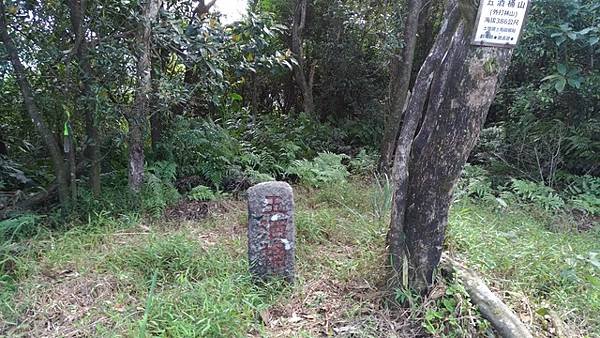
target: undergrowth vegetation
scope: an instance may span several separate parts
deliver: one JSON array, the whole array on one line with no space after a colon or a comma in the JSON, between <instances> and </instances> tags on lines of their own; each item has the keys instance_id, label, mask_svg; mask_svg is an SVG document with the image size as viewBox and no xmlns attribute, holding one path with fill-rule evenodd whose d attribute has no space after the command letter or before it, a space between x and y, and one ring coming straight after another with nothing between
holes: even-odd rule
<instances>
[{"instance_id":1,"label":"undergrowth vegetation","mask_svg":"<svg viewBox=\"0 0 600 338\"><path fill-rule=\"evenodd\" d=\"M210 8L215 1L70 1L0 1L3 31L0 52L0 323L0 336L203 336L212 337L348 335L378 337L398 333L444 337L489 336L493 333L458 281L439 274L429 295L398 289L383 295L386 285L386 237L394 201L394 171L384 173L388 163L378 163L385 130L391 126L395 97L397 58L409 44L399 40L408 21L419 21L413 71L413 80L428 53L444 17L443 2L424 2L418 20L406 20L412 1L251 1L245 18L228 24ZM600 69L597 65L600 42L600 7L595 0L531 0L528 22L476 146L456 186L445 248L475 269L539 336L546 336L557 325L553 318L562 318L576 336L600 336L600 227ZM277 180L293 184L297 199L298 284L256 285L248 274L245 237L247 189L254 184ZM162 3L155 18L145 18L143 6ZM146 21L152 32L137 37ZM412 178L427 166L408 169ZM391 311L390 300L407 311Z\"/></svg>"},{"instance_id":2,"label":"undergrowth vegetation","mask_svg":"<svg viewBox=\"0 0 600 338\"><path fill-rule=\"evenodd\" d=\"M298 176L299 181L308 184L296 186L296 207L298 282L294 287L281 284L256 285L248 273L244 224L246 215L243 203L226 196L217 198L229 211L210 215L208 219L193 222L141 220L127 215L113 217L103 213L90 218L89 225L59 232L40 233L30 241L32 226L41 220L33 216L23 217L19 222L3 223L3 235L20 248L3 251L3 284L0 306L3 325L0 330L10 335L25 331L45 334L44 326L26 326L22 320L31 310L40 313L33 323L43 322L49 308L66 302L75 311L83 311L78 302L90 302L94 308L86 317L63 318L52 325L54 332L66 332L76 326L87 335L132 335L232 337L254 334L262 336L285 335L290 326L300 336L318 336L327 324L338 330L350 326L357 336L380 336L390 332L389 320L396 323L398 331L437 336L477 336L490 334L491 327L480 315L460 283L440 275L431 293L424 297L399 289L394 296L397 302L407 305L406 317L388 317L383 294L373 298L372 294L385 279L381 272L385 261L384 246L391 201L390 179L349 176L345 166L332 180L318 182L318 188L311 184L313 173ZM481 169L467 168L451 213L447 249L482 274L491 287L541 336L553 325L548 314L556 313L579 335L593 335L600 332L600 324L593 314L600 311L600 265L598 261L600 234L597 227L579 232L575 219L563 217L532 198L525 207L519 199L528 198L508 182L506 191L479 189ZM83 285L102 285L111 284L110 291L91 293L77 291L74 298L61 299L60 285L78 290ZM204 185L188 193L188 199L213 200L216 192ZM333 159L330 166L308 165L329 172L341 167L342 156L324 155ZM152 169L157 178L169 176L174 167L163 165ZM95 319L103 318L100 325L92 325ZM553 228L555 222L567 223Z\"/></svg>"},{"instance_id":3,"label":"undergrowth vegetation","mask_svg":"<svg viewBox=\"0 0 600 338\"><path fill-rule=\"evenodd\" d=\"M592 335L600 333L600 323L596 315L600 310L600 265L597 257L600 251L600 232L597 225L592 229L581 232L577 230L577 222L572 219L564 219L548 213L539 208L525 208L519 207L499 208L492 205L484 206L465 199L455 205L451 214L447 243L449 250L458 254L486 276L489 283L504 293L514 308L531 312L534 318L527 316L528 319L543 318L553 310L562 319L578 328L576 335L587 333ZM540 325L551 325L542 321Z\"/></svg>"},{"instance_id":4,"label":"undergrowth vegetation","mask_svg":"<svg viewBox=\"0 0 600 338\"><path fill-rule=\"evenodd\" d=\"M507 207L511 205L532 205L554 213L567 213L573 211L592 216L600 215L600 178L587 175L583 176L566 175L559 177L560 188L553 188L541 182L494 175L481 166L467 165L463 173L463 179L460 183L455 197L459 199L463 196L468 196L492 203L496 203L499 207Z\"/></svg>"}]
</instances>

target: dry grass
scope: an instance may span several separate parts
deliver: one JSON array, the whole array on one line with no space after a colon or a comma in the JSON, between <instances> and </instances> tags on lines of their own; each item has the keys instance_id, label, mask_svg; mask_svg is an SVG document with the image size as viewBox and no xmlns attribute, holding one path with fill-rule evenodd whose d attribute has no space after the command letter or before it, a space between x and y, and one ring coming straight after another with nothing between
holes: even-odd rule
<instances>
[{"instance_id":1,"label":"dry grass","mask_svg":"<svg viewBox=\"0 0 600 338\"><path fill-rule=\"evenodd\" d=\"M76 337L99 336L105 330L119 330L120 321L111 314L113 310L128 316L139 316L139 311L128 313L128 309L134 308L139 301L131 295L134 287L116 279L114 276L95 274L82 275L73 270L57 271L46 270L43 274L30 281L27 288L22 289L14 296L17 300L16 305L25 309L15 324L5 323L5 327L0 327L0 332L12 337L22 336L37 337ZM121 299L122 295L130 295Z\"/></svg>"},{"instance_id":2,"label":"dry grass","mask_svg":"<svg viewBox=\"0 0 600 338\"><path fill-rule=\"evenodd\" d=\"M246 202L231 200L206 204L208 212L198 219L186 220L179 211L174 217L157 221L143 220L130 227L98 227L59 234L31 243L31 252L19 259L16 271L26 271L14 285L16 291L4 294L10 311L0 311L0 336L63 337L158 335L166 336L251 337L375 337L476 336L491 333L458 286L442 279L427 297L415 297L408 308L390 310L383 301L390 296L382 294L384 252L385 220L377 220L371 211L369 187L362 181L349 186L318 190L297 189L297 210L298 244L297 259L298 281L295 286L268 285L260 288L252 284L247 272L246 243ZM491 250L498 247L487 246L484 250L477 246L498 239L495 228L482 225L480 221L464 217L460 212L452 219L450 245L452 251L469 253L472 268L483 269L492 289L510 304L539 337L554 337L559 332L561 324L557 318L556 305L534 298L522 286L532 284L525 272L512 269L510 264L501 269L504 260ZM569 330L574 336L583 336L586 323L576 324L570 315ZM151 275L159 275L155 293L149 293ZM139 331L144 314L148 315L148 332ZM548 307L552 312L540 314L540 307ZM507 287L514 280L519 280L519 286ZM475 233L473 223L482 229Z\"/></svg>"}]
</instances>

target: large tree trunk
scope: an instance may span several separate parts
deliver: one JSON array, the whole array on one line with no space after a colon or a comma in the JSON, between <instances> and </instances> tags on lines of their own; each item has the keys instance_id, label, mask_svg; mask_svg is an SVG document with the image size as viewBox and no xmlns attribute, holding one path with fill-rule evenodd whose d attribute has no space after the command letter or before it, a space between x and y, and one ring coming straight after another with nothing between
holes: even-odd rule
<instances>
[{"instance_id":1,"label":"large tree trunk","mask_svg":"<svg viewBox=\"0 0 600 338\"><path fill-rule=\"evenodd\" d=\"M306 17L308 2L308 0L297 0L294 12L291 33L291 50L296 58L297 62L294 66L294 79L301 92L303 102L302 106L305 113L311 114L315 111L313 92L313 86L315 70L315 65L310 66L307 73L307 68L304 51L303 42L303 33L306 23Z\"/></svg>"},{"instance_id":2,"label":"large tree trunk","mask_svg":"<svg viewBox=\"0 0 600 338\"><path fill-rule=\"evenodd\" d=\"M67 176L67 167L60 147L53 134L47 125L40 112L35 102L32 90L29 82L26 76L26 71L20 60L17 50L13 42L8 33L8 28L6 16L7 12L3 1L0 1L0 36L12 64L17 82L21 90L23 96L23 100L28 114L32 120L44 143L50 154L54 169L58 185L59 199L63 209L68 208L69 202L69 180Z\"/></svg>"},{"instance_id":3,"label":"large tree trunk","mask_svg":"<svg viewBox=\"0 0 600 338\"><path fill-rule=\"evenodd\" d=\"M405 114L404 121L397 144L393 170L394 196L392 215L388 240L393 278L392 287L406 286L423 293L431 285L434 271L440 260L453 189L470 152L474 146L496 92L507 69L512 55L512 50L504 48L480 47L469 45L477 9L467 0L450 0L444 13L445 21L436 40L417 77Z\"/></svg>"},{"instance_id":4,"label":"large tree trunk","mask_svg":"<svg viewBox=\"0 0 600 338\"><path fill-rule=\"evenodd\" d=\"M85 35L84 20L87 0L70 0L69 3L71 23L74 36L74 46L73 50L77 59L79 67L79 76L81 84L79 90L81 98L77 106L77 116L85 116L85 124L87 137L86 144L86 155L91 164L89 175L89 182L90 188L95 197L99 197L101 190L101 167L99 158L98 133L94 104L95 100L92 99L91 83L92 77L92 72L88 57L88 46Z\"/></svg>"},{"instance_id":5,"label":"large tree trunk","mask_svg":"<svg viewBox=\"0 0 600 338\"><path fill-rule=\"evenodd\" d=\"M438 21L441 23L442 19L441 19L444 9L444 2L427 1L422 5L417 31L418 39L415 48L415 53L413 61L413 72L411 76L411 83L413 83L420 67L428 55L435 40L436 34L439 30Z\"/></svg>"},{"instance_id":6,"label":"large tree trunk","mask_svg":"<svg viewBox=\"0 0 600 338\"><path fill-rule=\"evenodd\" d=\"M133 107L127 115L129 127L129 133L128 137L129 145L129 186L132 193L136 196L140 191L143 183L144 175L144 146L145 132L147 121L147 112L149 104L149 96L152 92L151 75L151 42L152 24L156 19L160 5L160 0L147 0L141 3L141 17L137 35L137 46L139 49L138 53L137 68L138 86Z\"/></svg>"},{"instance_id":7,"label":"large tree trunk","mask_svg":"<svg viewBox=\"0 0 600 338\"><path fill-rule=\"evenodd\" d=\"M393 161L393 156L402 118L409 89L417 38L417 31L419 20L420 11L422 6L422 0L409 0L404 21L403 46L401 53L393 55L390 65L391 69L388 104L384 135L381 148L381 155L379 165L380 172L388 173Z\"/></svg>"}]
</instances>

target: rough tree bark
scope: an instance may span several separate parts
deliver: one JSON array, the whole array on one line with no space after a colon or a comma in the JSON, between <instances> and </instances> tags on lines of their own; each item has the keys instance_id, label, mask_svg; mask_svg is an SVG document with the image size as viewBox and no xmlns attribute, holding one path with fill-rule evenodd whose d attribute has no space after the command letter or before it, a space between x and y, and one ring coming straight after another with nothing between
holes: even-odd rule
<instances>
[{"instance_id":1,"label":"rough tree bark","mask_svg":"<svg viewBox=\"0 0 600 338\"><path fill-rule=\"evenodd\" d=\"M444 15L445 20L430 52L418 74L408 104L397 144L392 174L394 187L392 218L388 235L388 241L392 272L391 287L409 287L419 292L424 292L431 286L434 271L440 260L453 189L470 152L475 144L495 94L508 67L512 54L512 49L471 46L470 40L477 9L470 0L449 0Z\"/></svg>"},{"instance_id":2,"label":"rough tree bark","mask_svg":"<svg viewBox=\"0 0 600 338\"><path fill-rule=\"evenodd\" d=\"M129 127L128 143L129 147L129 186L132 193L136 196L140 191L143 183L144 175L144 144L149 96L152 92L151 73L151 42L152 24L156 19L160 5L160 0L147 0L140 3L141 7L140 21L136 39L138 49L137 68L137 73L138 81L135 100L132 109L127 115Z\"/></svg>"},{"instance_id":3,"label":"rough tree bark","mask_svg":"<svg viewBox=\"0 0 600 338\"><path fill-rule=\"evenodd\" d=\"M390 64L390 78L387 113L385 124L384 135L381 148L381 155L379 163L379 171L383 173L389 173L392 163L395 150L395 146L403 116L406 100L408 95L417 39L417 31L422 4L422 0L409 0L404 18L403 45L401 53L393 55Z\"/></svg>"},{"instance_id":4,"label":"rough tree bark","mask_svg":"<svg viewBox=\"0 0 600 338\"><path fill-rule=\"evenodd\" d=\"M444 8L444 2L426 1L423 5L420 12L417 32L418 38L413 61L413 73L411 76L411 83L413 83L418 71L429 53L434 42L437 33L439 29L435 23L441 20Z\"/></svg>"},{"instance_id":5,"label":"rough tree bark","mask_svg":"<svg viewBox=\"0 0 600 338\"><path fill-rule=\"evenodd\" d=\"M309 67L307 75L307 68L304 51L303 42L303 33L306 23L306 17L308 4L308 0L297 0L295 6L292 23L291 36L291 50L296 58L297 62L294 66L294 79L302 94L302 102L303 112L311 114L315 111L313 92L313 87L315 71L314 65Z\"/></svg>"},{"instance_id":6,"label":"rough tree bark","mask_svg":"<svg viewBox=\"0 0 600 338\"><path fill-rule=\"evenodd\" d=\"M69 205L69 183L67 165L63 159L63 153L55 137L43 118L35 102L31 86L26 75L26 70L21 62L15 45L8 32L8 26L6 16L7 12L3 1L0 1L0 37L13 67L16 80L20 88L27 113L33 122L37 130L41 136L45 146L49 151L58 185L58 192L61 205L65 210Z\"/></svg>"},{"instance_id":7,"label":"rough tree bark","mask_svg":"<svg viewBox=\"0 0 600 338\"><path fill-rule=\"evenodd\" d=\"M101 168L98 143L99 139L94 106L94 100L92 98L91 84L92 72L88 57L88 46L85 35L87 30L84 26L84 20L87 0L69 0L69 4L71 24L74 36L74 43L73 52L77 60L79 68L79 94L81 98L77 106L77 116L85 116L86 138L86 155L91 164L89 175L89 184L93 194L96 197L100 196L101 190Z\"/></svg>"}]
</instances>

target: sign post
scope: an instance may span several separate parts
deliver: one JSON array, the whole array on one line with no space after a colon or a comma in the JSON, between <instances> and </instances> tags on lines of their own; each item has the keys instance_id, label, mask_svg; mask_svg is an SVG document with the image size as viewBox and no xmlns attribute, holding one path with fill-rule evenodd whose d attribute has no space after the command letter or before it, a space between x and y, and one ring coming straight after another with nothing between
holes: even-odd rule
<instances>
[{"instance_id":1,"label":"sign post","mask_svg":"<svg viewBox=\"0 0 600 338\"><path fill-rule=\"evenodd\" d=\"M523 28L525 25L526 16L531 0L480 0L480 4L475 27L472 39L472 44L479 46L501 47L514 48L521 37Z\"/></svg>"}]
</instances>

